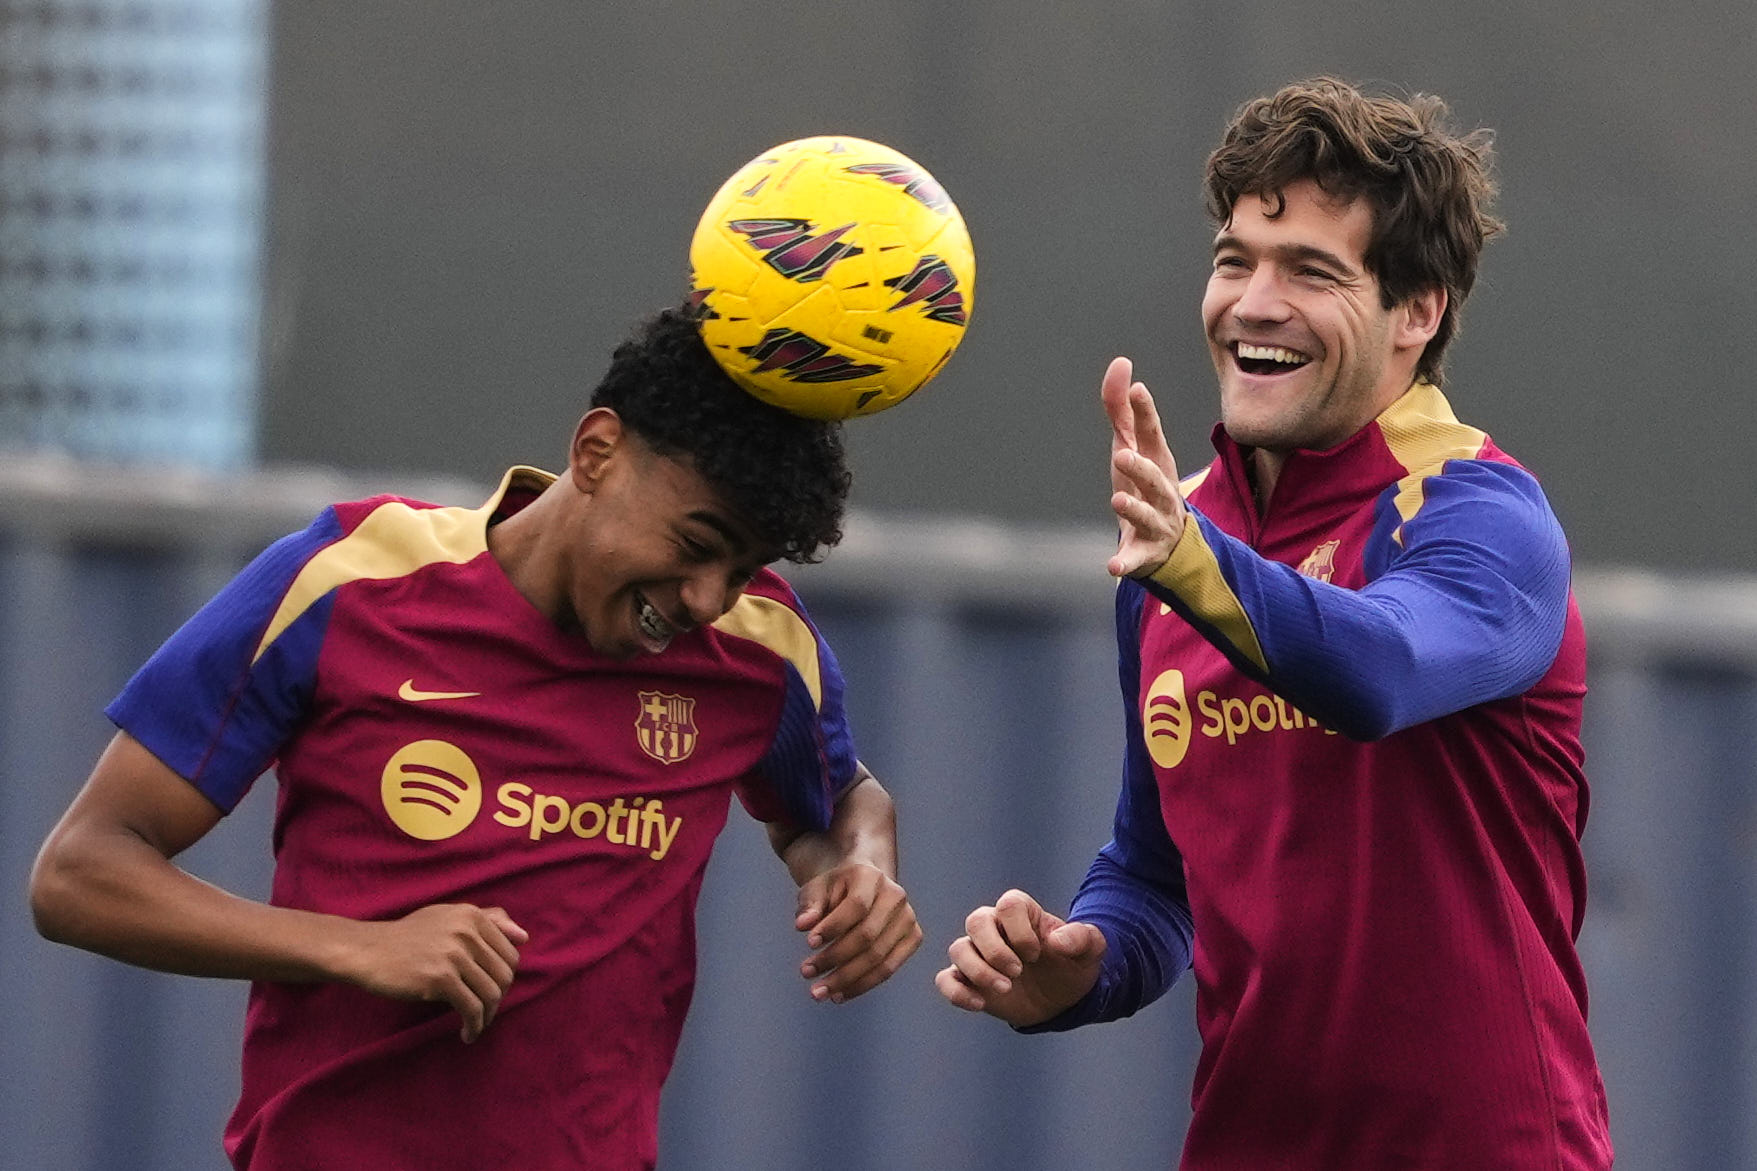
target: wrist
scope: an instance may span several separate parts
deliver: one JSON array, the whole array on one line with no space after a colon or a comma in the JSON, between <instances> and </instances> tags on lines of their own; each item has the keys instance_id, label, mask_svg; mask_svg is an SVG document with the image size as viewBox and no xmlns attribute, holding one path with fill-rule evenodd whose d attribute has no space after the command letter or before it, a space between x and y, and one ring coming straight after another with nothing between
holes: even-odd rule
<instances>
[{"instance_id":1,"label":"wrist","mask_svg":"<svg viewBox=\"0 0 1757 1171\"><path fill-rule=\"evenodd\" d=\"M340 983L363 987L367 984L371 965L367 958L371 936L382 924L316 913L310 915L301 933L307 940L293 962L304 970L303 980Z\"/></svg>"}]
</instances>

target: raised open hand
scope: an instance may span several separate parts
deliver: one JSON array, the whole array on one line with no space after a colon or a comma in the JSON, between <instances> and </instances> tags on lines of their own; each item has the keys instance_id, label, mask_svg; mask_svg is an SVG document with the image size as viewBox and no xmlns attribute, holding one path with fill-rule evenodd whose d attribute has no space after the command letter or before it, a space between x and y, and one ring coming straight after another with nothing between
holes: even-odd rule
<instances>
[{"instance_id":1,"label":"raised open hand","mask_svg":"<svg viewBox=\"0 0 1757 1171\"><path fill-rule=\"evenodd\" d=\"M1164 564L1182 534L1188 512L1178 488L1178 472L1152 398L1145 385L1132 379L1132 362L1119 356L1110 363L1101 382L1101 397L1112 428L1111 462L1112 506L1120 521L1119 546L1106 568L1115 577L1145 577Z\"/></svg>"}]
</instances>

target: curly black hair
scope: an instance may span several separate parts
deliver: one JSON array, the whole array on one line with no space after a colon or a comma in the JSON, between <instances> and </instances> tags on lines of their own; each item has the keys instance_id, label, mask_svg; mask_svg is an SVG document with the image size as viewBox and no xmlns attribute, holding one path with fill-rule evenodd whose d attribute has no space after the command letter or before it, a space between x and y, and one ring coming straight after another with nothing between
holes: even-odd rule
<instances>
[{"instance_id":1,"label":"curly black hair","mask_svg":"<svg viewBox=\"0 0 1757 1171\"><path fill-rule=\"evenodd\" d=\"M796 564L816 561L842 538L841 523L851 477L846 465L840 424L802 418L765 403L740 388L719 366L700 336L696 313L686 304L662 310L641 322L613 352L608 370L592 394L590 406L609 408L657 453L689 462L734 513L782 558Z\"/></svg>"}]
</instances>

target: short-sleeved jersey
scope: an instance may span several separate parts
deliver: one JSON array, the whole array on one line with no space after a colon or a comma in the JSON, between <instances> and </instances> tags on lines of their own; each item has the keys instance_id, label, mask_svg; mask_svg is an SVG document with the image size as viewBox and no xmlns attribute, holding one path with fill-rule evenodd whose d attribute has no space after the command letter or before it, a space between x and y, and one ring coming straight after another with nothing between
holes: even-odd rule
<instances>
[{"instance_id":1,"label":"short-sleeved jersey","mask_svg":"<svg viewBox=\"0 0 1757 1171\"><path fill-rule=\"evenodd\" d=\"M273 904L385 921L440 901L502 907L529 933L518 972L491 1026L473 1045L460 1042L456 1013L433 1005L396 1002L339 984L255 983L247 1018L241 1095L225 1142L239 1168L421 1169L441 1166L643 1168L655 1165L658 1097L674 1055L694 982L694 912L704 868L735 791L757 817L821 829L856 769L835 659L784 581L764 570L720 622L677 636L664 652L620 662L595 655L583 637L561 631L517 592L486 547L487 526L532 499L550 477L516 468L482 509L448 508L388 497L337 505L266 551L162 647L110 706L111 718L225 811L272 765L278 778Z\"/></svg>"},{"instance_id":2,"label":"short-sleeved jersey","mask_svg":"<svg viewBox=\"0 0 1757 1171\"><path fill-rule=\"evenodd\" d=\"M1459 423L1437 389L1420 383L1339 448L1290 454L1266 509L1258 513L1243 451L1216 428L1217 461L1183 483L1192 518L1170 561L1145 583L1124 582L1118 592L1119 651L1131 736L1115 836L1095 865L1072 914L1098 922L1114 943L1099 990L1057 1027L1131 1012L1177 976L1192 937L1201 1048L1183 1164L1186 1171L1260 1171L1265 1168L1596 1171L1611 1164L1604 1095L1586 1026L1586 986L1574 945L1584 913L1585 877L1579 843L1588 805L1580 738L1586 651L1561 530L1534 479L1481 432Z\"/></svg>"}]
</instances>

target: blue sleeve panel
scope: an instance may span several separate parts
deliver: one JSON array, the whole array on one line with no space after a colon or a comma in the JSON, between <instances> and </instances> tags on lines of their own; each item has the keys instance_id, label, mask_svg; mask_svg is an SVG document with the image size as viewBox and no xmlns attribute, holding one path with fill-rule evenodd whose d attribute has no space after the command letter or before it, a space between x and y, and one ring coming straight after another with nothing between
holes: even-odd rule
<instances>
[{"instance_id":1,"label":"blue sleeve panel","mask_svg":"<svg viewBox=\"0 0 1757 1171\"><path fill-rule=\"evenodd\" d=\"M1266 559L1192 510L1198 533L1186 532L1171 560L1145 584L1152 595L1180 612L1244 671L1330 727L1357 740L1373 740L1419 723L1528 690L1553 663L1562 638L1569 597L1570 558L1562 530L1534 477L1514 464L1461 458L1424 481L1421 507L1405 520L1393 489L1381 496L1364 560L1368 583L1357 591L1308 578L1286 565ZM1230 620L1241 610L1245 623Z\"/></svg>"},{"instance_id":2,"label":"blue sleeve panel","mask_svg":"<svg viewBox=\"0 0 1757 1171\"><path fill-rule=\"evenodd\" d=\"M765 569L734 607L713 624L719 637L754 644L779 662L782 696L774 735L759 762L737 782L736 790L747 811L760 820L821 832L831 824L837 802L853 783L859 766L844 701L845 683L837 658L793 589L780 577Z\"/></svg>"},{"instance_id":3,"label":"blue sleeve panel","mask_svg":"<svg viewBox=\"0 0 1757 1171\"><path fill-rule=\"evenodd\" d=\"M1029 1033L1061 1030L1126 1017L1158 999L1190 965L1193 931L1181 856L1166 830L1159 802L1157 784L1145 747L1139 712L1139 630L1146 594L1138 583L1126 581L1118 585L1116 618L1125 720L1124 776L1111 839L1099 852L1073 901L1068 920L1092 923L1103 932L1107 944L1099 979L1086 997L1050 1021L1018 1031Z\"/></svg>"},{"instance_id":4,"label":"blue sleeve panel","mask_svg":"<svg viewBox=\"0 0 1757 1171\"><path fill-rule=\"evenodd\" d=\"M227 813L275 759L285 738L306 711L314 685L314 672L334 594L318 599L258 655L258 646L288 587L313 554L342 534L334 509L326 510L304 531L281 539L264 551L165 642L137 672L105 710L110 719Z\"/></svg>"},{"instance_id":5,"label":"blue sleeve panel","mask_svg":"<svg viewBox=\"0 0 1757 1171\"><path fill-rule=\"evenodd\" d=\"M785 694L775 738L760 765L760 773L768 779L780 801L786 820L797 827L818 831L828 828L837 798L849 787L856 770L855 752L843 702L844 682L837 662L827 642L819 634L816 644L821 706L816 703L795 665L785 663Z\"/></svg>"}]
</instances>

